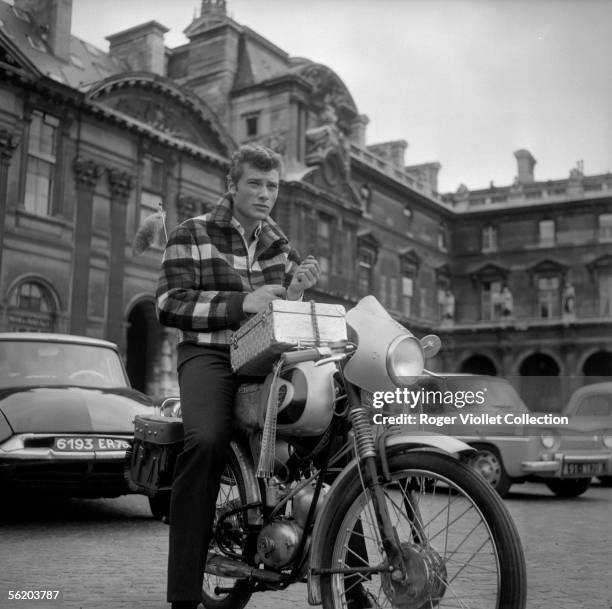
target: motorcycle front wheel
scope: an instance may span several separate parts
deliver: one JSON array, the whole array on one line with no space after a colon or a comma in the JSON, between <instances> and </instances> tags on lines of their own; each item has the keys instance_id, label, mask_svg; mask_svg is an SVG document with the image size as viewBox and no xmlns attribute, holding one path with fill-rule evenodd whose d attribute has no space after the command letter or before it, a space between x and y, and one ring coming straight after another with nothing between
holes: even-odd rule
<instances>
[{"instance_id":1,"label":"motorcycle front wheel","mask_svg":"<svg viewBox=\"0 0 612 609\"><path fill-rule=\"evenodd\" d=\"M400 544L406 577L397 573L392 575L384 552L370 491L364 488L357 468L351 480L345 480L346 488L332 514L326 532L327 543L322 558L322 566L332 569L360 568L362 572L349 575L337 573L321 576L323 609L351 609L358 597L363 605L375 608L446 609L455 608L524 609L526 600L526 571L520 539L513 522L501 499L485 480L468 466L451 457L438 453L409 451L389 456L390 481L383 484L384 497Z\"/></svg>"},{"instance_id":2,"label":"motorcycle front wheel","mask_svg":"<svg viewBox=\"0 0 612 609\"><path fill-rule=\"evenodd\" d=\"M225 548L237 553L242 553L242 540L244 531L246 527L246 512L241 512L221 520L221 525L218 524L223 515L247 503L244 480L235 456L231 452L227 455L227 460L216 502L216 514L214 526L215 534L208 552L219 553L216 537L220 538ZM251 591L248 581L223 577L204 572L202 595L202 605L207 609L243 609L251 598ZM221 527L221 532L217 531Z\"/></svg>"}]
</instances>

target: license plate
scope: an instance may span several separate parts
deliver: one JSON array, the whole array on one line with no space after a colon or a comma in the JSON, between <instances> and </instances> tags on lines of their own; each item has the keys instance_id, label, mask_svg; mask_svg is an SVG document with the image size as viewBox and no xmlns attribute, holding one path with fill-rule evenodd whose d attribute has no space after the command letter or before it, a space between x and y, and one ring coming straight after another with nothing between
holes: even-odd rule
<instances>
[{"instance_id":1,"label":"license plate","mask_svg":"<svg viewBox=\"0 0 612 609\"><path fill-rule=\"evenodd\" d=\"M129 446L128 441L116 438L94 437L56 437L54 447L56 451L74 452L99 451L109 451L126 450Z\"/></svg>"},{"instance_id":2,"label":"license plate","mask_svg":"<svg viewBox=\"0 0 612 609\"><path fill-rule=\"evenodd\" d=\"M568 476L577 475L590 475L592 476L601 474L603 469L601 463L565 463L563 469L563 474Z\"/></svg>"}]
</instances>

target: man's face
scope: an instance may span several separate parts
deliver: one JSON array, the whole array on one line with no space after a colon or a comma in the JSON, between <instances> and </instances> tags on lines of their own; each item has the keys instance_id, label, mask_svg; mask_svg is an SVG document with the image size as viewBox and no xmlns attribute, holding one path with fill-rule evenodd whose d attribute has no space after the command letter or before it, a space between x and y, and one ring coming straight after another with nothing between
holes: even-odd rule
<instances>
[{"instance_id":1,"label":"man's face","mask_svg":"<svg viewBox=\"0 0 612 609\"><path fill-rule=\"evenodd\" d=\"M273 209L278 194L279 180L279 171L274 169L267 171L258 169L245 162L243 166L243 172L237 184L229 183L229 191L233 197L233 213L235 217L245 229L251 229L258 221L266 218Z\"/></svg>"}]
</instances>

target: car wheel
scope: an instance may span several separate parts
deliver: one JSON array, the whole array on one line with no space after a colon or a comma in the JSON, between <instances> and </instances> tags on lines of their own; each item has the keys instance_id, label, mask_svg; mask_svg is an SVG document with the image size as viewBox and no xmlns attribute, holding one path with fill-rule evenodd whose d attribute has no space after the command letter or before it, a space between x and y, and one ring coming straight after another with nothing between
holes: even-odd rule
<instances>
[{"instance_id":1,"label":"car wheel","mask_svg":"<svg viewBox=\"0 0 612 609\"><path fill-rule=\"evenodd\" d=\"M501 458L497 450L490 446L482 445L472 445L478 452L476 456L470 462L471 466L485 478L502 498L506 496L512 484L512 481L505 471Z\"/></svg>"},{"instance_id":2,"label":"car wheel","mask_svg":"<svg viewBox=\"0 0 612 609\"><path fill-rule=\"evenodd\" d=\"M167 519L169 515L171 490L157 492L154 496L148 498L151 511L154 518L158 520L162 520Z\"/></svg>"},{"instance_id":3,"label":"car wheel","mask_svg":"<svg viewBox=\"0 0 612 609\"><path fill-rule=\"evenodd\" d=\"M598 478L602 487L612 487L612 476L602 476Z\"/></svg>"},{"instance_id":4,"label":"car wheel","mask_svg":"<svg viewBox=\"0 0 612 609\"><path fill-rule=\"evenodd\" d=\"M567 498L576 497L586 492L590 485L590 478L569 478L567 479L555 479L547 480L546 484L550 490L558 496Z\"/></svg>"}]
</instances>

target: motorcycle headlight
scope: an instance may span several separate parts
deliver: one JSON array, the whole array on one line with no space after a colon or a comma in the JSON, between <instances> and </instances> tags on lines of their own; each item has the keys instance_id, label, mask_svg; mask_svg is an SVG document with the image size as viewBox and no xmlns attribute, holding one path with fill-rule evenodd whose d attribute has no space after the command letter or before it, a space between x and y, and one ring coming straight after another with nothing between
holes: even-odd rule
<instances>
[{"instance_id":1,"label":"motorcycle headlight","mask_svg":"<svg viewBox=\"0 0 612 609\"><path fill-rule=\"evenodd\" d=\"M418 340L412 336L403 335L395 338L390 345L387 352L386 364L389 375L395 384L400 385L409 385L415 382L422 373L424 366L424 358L422 346Z\"/></svg>"}]
</instances>

